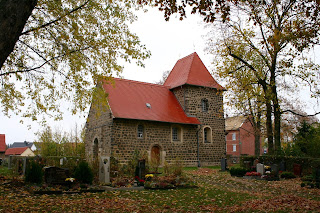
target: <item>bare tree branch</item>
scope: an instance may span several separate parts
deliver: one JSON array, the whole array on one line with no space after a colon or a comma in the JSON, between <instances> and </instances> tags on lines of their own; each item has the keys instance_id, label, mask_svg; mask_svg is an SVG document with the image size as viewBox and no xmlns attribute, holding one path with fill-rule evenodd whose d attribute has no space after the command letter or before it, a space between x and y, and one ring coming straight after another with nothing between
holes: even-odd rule
<instances>
[{"instance_id":1,"label":"bare tree branch","mask_svg":"<svg viewBox=\"0 0 320 213\"><path fill-rule=\"evenodd\" d=\"M312 117L317 115L320 114L320 112L318 112L312 115L304 115L296 112L292 110L289 109L287 110L282 111L282 115L284 113L288 113L289 112L295 115L303 117Z\"/></svg>"}]
</instances>

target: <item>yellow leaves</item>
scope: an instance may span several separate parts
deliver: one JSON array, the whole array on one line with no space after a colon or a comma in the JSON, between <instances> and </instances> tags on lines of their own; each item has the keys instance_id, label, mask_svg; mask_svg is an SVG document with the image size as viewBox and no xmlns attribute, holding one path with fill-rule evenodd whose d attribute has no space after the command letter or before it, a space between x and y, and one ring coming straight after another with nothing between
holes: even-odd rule
<instances>
[{"instance_id":1,"label":"yellow leaves","mask_svg":"<svg viewBox=\"0 0 320 213\"><path fill-rule=\"evenodd\" d=\"M142 60L150 56L144 45L140 44L139 38L130 32L127 24L135 19L130 9L133 5L131 1L111 1L107 3L95 0L91 1L81 0L82 1L65 0L49 1L39 0L37 7L33 12L32 17L26 25L26 29L38 29L21 37L21 42L17 43L15 50L6 64L2 69L3 72L14 72L18 70L23 72L12 76L8 74L2 77L2 88L6 90L0 93L0 98L5 112L11 110L26 110L25 114L29 117L36 117L43 112L49 113L53 115L60 116L58 100L66 100L72 102L72 113L84 111L91 101L91 93L97 82L97 76L109 77L112 72L118 74L123 70L119 63L119 58L123 58L129 61L136 61L139 65L143 66ZM23 86L17 85L15 81L20 81ZM104 96L100 95L102 102L106 100ZM48 24L42 28L36 28L44 24ZM38 112L33 109L39 107Z\"/></svg>"}]
</instances>

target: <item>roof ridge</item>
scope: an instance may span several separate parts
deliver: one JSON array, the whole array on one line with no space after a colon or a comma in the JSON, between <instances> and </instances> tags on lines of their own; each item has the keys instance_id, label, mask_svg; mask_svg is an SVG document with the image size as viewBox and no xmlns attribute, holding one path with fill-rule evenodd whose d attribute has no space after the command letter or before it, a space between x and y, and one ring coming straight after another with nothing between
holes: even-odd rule
<instances>
[{"instance_id":1,"label":"roof ridge","mask_svg":"<svg viewBox=\"0 0 320 213\"><path fill-rule=\"evenodd\" d=\"M153 83L139 81L127 79L124 79L112 77L114 80L117 80L129 82L140 84L152 86L156 86L165 88L169 89L169 86L162 85Z\"/></svg>"},{"instance_id":2,"label":"roof ridge","mask_svg":"<svg viewBox=\"0 0 320 213\"><path fill-rule=\"evenodd\" d=\"M191 61L190 65L188 69L187 82L189 80L190 72L191 74L191 69L194 59L194 58L197 53L195 52L189 55L191 57Z\"/></svg>"}]
</instances>

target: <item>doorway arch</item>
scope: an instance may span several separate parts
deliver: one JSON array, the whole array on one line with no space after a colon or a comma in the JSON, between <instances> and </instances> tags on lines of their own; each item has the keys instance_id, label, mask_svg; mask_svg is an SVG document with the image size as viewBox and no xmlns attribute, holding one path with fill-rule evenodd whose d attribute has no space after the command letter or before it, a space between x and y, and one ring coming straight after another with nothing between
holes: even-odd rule
<instances>
[{"instance_id":1,"label":"doorway arch","mask_svg":"<svg viewBox=\"0 0 320 213\"><path fill-rule=\"evenodd\" d=\"M98 159L99 144L98 140L99 139L95 138L93 144L93 151L92 155L93 153L93 157L95 160Z\"/></svg>"}]
</instances>

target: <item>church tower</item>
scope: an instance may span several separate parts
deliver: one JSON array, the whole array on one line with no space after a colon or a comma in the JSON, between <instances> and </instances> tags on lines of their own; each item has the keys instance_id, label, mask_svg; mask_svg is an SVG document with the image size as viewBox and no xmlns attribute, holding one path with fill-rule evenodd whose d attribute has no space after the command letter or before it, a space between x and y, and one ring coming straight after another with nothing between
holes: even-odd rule
<instances>
[{"instance_id":1,"label":"church tower","mask_svg":"<svg viewBox=\"0 0 320 213\"><path fill-rule=\"evenodd\" d=\"M226 146L225 143L225 123L223 107L223 92L225 89L215 81L199 57L196 52L177 61L173 69L170 73L163 86L168 86L175 95L187 115L196 117L201 123L198 130L199 142L200 161L205 162L210 161L209 158L214 158L216 162L222 158L221 153L225 153Z\"/></svg>"}]
</instances>

